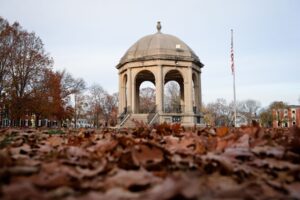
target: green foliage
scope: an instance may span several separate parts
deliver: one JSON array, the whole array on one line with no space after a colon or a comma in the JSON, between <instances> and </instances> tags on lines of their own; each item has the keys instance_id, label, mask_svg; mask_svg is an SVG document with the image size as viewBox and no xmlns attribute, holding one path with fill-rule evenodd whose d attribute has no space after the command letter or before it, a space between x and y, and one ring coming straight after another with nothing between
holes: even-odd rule
<instances>
[{"instance_id":1,"label":"green foliage","mask_svg":"<svg viewBox=\"0 0 300 200\"><path fill-rule=\"evenodd\" d=\"M272 127L272 123L274 119L273 120L272 110L275 109L275 110L280 109L284 109L288 107L287 103L280 101L273 101L268 107L268 108L262 111L259 116L260 118L261 124L266 127Z\"/></svg>"},{"instance_id":2,"label":"green foliage","mask_svg":"<svg viewBox=\"0 0 300 200\"><path fill-rule=\"evenodd\" d=\"M12 142L12 137L11 136L7 136L1 141L0 142L0 149L4 148Z\"/></svg>"},{"instance_id":3,"label":"green foliage","mask_svg":"<svg viewBox=\"0 0 300 200\"><path fill-rule=\"evenodd\" d=\"M48 129L47 134L51 135L60 134L65 134L65 132L61 130L49 130Z\"/></svg>"},{"instance_id":4,"label":"green foliage","mask_svg":"<svg viewBox=\"0 0 300 200\"><path fill-rule=\"evenodd\" d=\"M272 116L272 112L269 110L264 110L264 111L259 114L261 115L259 115L262 126L267 127L271 127L272 125L273 118Z\"/></svg>"},{"instance_id":5,"label":"green foliage","mask_svg":"<svg viewBox=\"0 0 300 200\"><path fill-rule=\"evenodd\" d=\"M16 137L17 132L13 132L10 134L5 136L3 140L0 141L0 149L2 149L6 147L12 143L14 139L15 135Z\"/></svg>"},{"instance_id":6,"label":"green foliage","mask_svg":"<svg viewBox=\"0 0 300 200\"><path fill-rule=\"evenodd\" d=\"M287 103L286 103L282 101L276 101L272 102L269 106L269 110L273 111L271 110L273 109L284 109L288 107Z\"/></svg>"}]
</instances>

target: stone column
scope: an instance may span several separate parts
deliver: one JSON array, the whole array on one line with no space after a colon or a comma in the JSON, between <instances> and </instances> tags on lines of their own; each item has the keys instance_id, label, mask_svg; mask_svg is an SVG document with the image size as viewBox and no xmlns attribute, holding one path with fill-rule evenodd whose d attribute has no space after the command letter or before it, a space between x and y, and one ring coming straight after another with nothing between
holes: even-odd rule
<instances>
[{"instance_id":1,"label":"stone column","mask_svg":"<svg viewBox=\"0 0 300 200\"><path fill-rule=\"evenodd\" d=\"M123 100L124 95L123 94L123 87L122 74L119 74L119 104L118 109L119 115L123 112L124 102L124 98Z\"/></svg>"},{"instance_id":2,"label":"stone column","mask_svg":"<svg viewBox=\"0 0 300 200\"><path fill-rule=\"evenodd\" d=\"M182 106L181 111L181 112L185 112L185 100L183 99L185 99L184 95L185 93L184 88L185 90L184 85L184 79L183 82L178 82L180 86L180 106Z\"/></svg>"},{"instance_id":3,"label":"stone column","mask_svg":"<svg viewBox=\"0 0 300 200\"><path fill-rule=\"evenodd\" d=\"M132 111L133 107L132 96L133 86L132 75L132 71L130 67L127 72L128 83L127 94L128 92L126 99L127 97L127 102L128 112L132 112L133 110Z\"/></svg>"},{"instance_id":4,"label":"stone column","mask_svg":"<svg viewBox=\"0 0 300 200\"><path fill-rule=\"evenodd\" d=\"M159 65L158 68L155 79L156 93L156 108L158 113L162 113L163 112L163 108L164 102L163 103L164 91L163 89L164 87L163 74L162 65Z\"/></svg>"},{"instance_id":5,"label":"stone column","mask_svg":"<svg viewBox=\"0 0 300 200\"><path fill-rule=\"evenodd\" d=\"M199 109L201 112L202 106L202 93L201 78L201 68L200 71L198 75L199 79L198 78L199 88Z\"/></svg>"},{"instance_id":6,"label":"stone column","mask_svg":"<svg viewBox=\"0 0 300 200\"><path fill-rule=\"evenodd\" d=\"M186 73L184 79L184 85L185 95L184 93L185 99L185 113L187 114L191 114L193 113L192 90L192 69L190 66L187 70L186 68Z\"/></svg>"},{"instance_id":7,"label":"stone column","mask_svg":"<svg viewBox=\"0 0 300 200\"><path fill-rule=\"evenodd\" d=\"M199 75L198 73L193 75L195 75L193 82L194 80L194 85L195 105L197 109L197 111L199 110L201 106L200 103L200 90L199 83L200 85L199 80Z\"/></svg>"},{"instance_id":8,"label":"stone column","mask_svg":"<svg viewBox=\"0 0 300 200\"><path fill-rule=\"evenodd\" d=\"M137 113L138 111L138 101L139 99L137 98L138 92L137 90L138 84L136 80L137 73L131 73L132 78L131 79L131 85L130 83L131 87L130 89L131 93L130 95L131 99L131 103L132 113Z\"/></svg>"},{"instance_id":9,"label":"stone column","mask_svg":"<svg viewBox=\"0 0 300 200\"><path fill-rule=\"evenodd\" d=\"M140 111L140 104L139 91L141 83L140 83L135 80L134 83L134 89L135 87L134 92L135 90L134 97L134 105L133 103L134 107L134 113L139 113Z\"/></svg>"}]
</instances>

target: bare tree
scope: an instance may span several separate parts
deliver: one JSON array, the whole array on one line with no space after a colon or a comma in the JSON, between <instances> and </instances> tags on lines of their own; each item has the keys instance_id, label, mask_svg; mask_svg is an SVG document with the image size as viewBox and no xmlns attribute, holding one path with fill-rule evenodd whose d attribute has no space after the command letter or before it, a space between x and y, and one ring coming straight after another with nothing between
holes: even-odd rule
<instances>
[{"instance_id":1,"label":"bare tree","mask_svg":"<svg viewBox=\"0 0 300 200\"><path fill-rule=\"evenodd\" d=\"M165 92L164 96L165 104L165 110L171 112L181 111L180 110L180 87L178 83L174 81L169 81L165 86Z\"/></svg>"},{"instance_id":2,"label":"bare tree","mask_svg":"<svg viewBox=\"0 0 300 200\"><path fill-rule=\"evenodd\" d=\"M249 99L248 100L242 101L238 103L238 112L242 114L247 118L248 124L250 124L253 119L256 118L258 110L261 106L261 103L255 100Z\"/></svg>"},{"instance_id":3,"label":"bare tree","mask_svg":"<svg viewBox=\"0 0 300 200\"><path fill-rule=\"evenodd\" d=\"M65 70L61 71L63 72L60 72L61 80L62 94L62 98L65 99L70 97L70 95L74 94L79 93L85 89L86 89L86 85L84 80L81 78L75 78L69 73Z\"/></svg>"},{"instance_id":4,"label":"bare tree","mask_svg":"<svg viewBox=\"0 0 300 200\"><path fill-rule=\"evenodd\" d=\"M89 94L90 92L89 99L90 110L93 117L94 124L98 129L99 127L100 116L104 113L104 107L106 99L107 93L103 88L103 87L97 84L93 84L89 89Z\"/></svg>"},{"instance_id":5,"label":"bare tree","mask_svg":"<svg viewBox=\"0 0 300 200\"><path fill-rule=\"evenodd\" d=\"M89 89L88 101L89 105L89 112L95 127L100 127L100 121L102 121L104 126L110 125L114 126L117 122L118 95L119 94L115 93L111 95L106 91L103 88L103 87L97 84L93 84Z\"/></svg>"},{"instance_id":6,"label":"bare tree","mask_svg":"<svg viewBox=\"0 0 300 200\"><path fill-rule=\"evenodd\" d=\"M230 125L230 124L232 120L232 110L230 106L231 105L228 105L225 99L219 98L215 102L207 104L207 105L204 111L205 116L204 118L208 120L210 120L211 125L218 125L216 126L225 125Z\"/></svg>"},{"instance_id":7,"label":"bare tree","mask_svg":"<svg viewBox=\"0 0 300 200\"><path fill-rule=\"evenodd\" d=\"M78 119L86 119L87 114L88 110L88 107L87 96L81 93L76 93L74 96L75 102L74 111L75 117L74 115L75 123L75 128L79 127L78 126Z\"/></svg>"},{"instance_id":8,"label":"bare tree","mask_svg":"<svg viewBox=\"0 0 300 200\"><path fill-rule=\"evenodd\" d=\"M139 111L142 113L148 113L152 111L155 107L155 89L150 87L145 87L140 90L140 106Z\"/></svg>"},{"instance_id":9,"label":"bare tree","mask_svg":"<svg viewBox=\"0 0 300 200\"><path fill-rule=\"evenodd\" d=\"M118 94L116 93L112 95L108 94L106 95L104 107L103 111L106 121L106 123L113 126L116 125L117 121L117 116Z\"/></svg>"},{"instance_id":10,"label":"bare tree","mask_svg":"<svg viewBox=\"0 0 300 200\"><path fill-rule=\"evenodd\" d=\"M1 17L0 18L0 94L1 96L2 92L7 85L7 79L9 70L10 54L12 46L12 29L9 25L7 21Z\"/></svg>"},{"instance_id":11,"label":"bare tree","mask_svg":"<svg viewBox=\"0 0 300 200\"><path fill-rule=\"evenodd\" d=\"M75 78L69 73L65 70L64 70L60 72L59 71L61 82L61 97L62 99L65 103L67 105L71 98L71 95L74 95L75 102L74 111L75 127L77 127L77 120L80 114L81 113L78 113L80 109L80 107L78 107L78 104L80 104L81 100L82 99L78 98L82 96L81 92L86 89L85 81L83 79L79 78Z\"/></svg>"}]
</instances>

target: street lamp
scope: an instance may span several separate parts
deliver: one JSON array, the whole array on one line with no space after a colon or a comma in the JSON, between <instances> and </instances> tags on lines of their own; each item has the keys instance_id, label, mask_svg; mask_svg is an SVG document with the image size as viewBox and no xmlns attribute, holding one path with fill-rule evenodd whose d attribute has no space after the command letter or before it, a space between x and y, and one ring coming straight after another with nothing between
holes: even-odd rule
<instances>
[{"instance_id":1,"label":"street lamp","mask_svg":"<svg viewBox=\"0 0 300 200\"><path fill-rule=\"evenodd\" d=\"M3 118L5 117L6 111L5 102L5 98L7 94L1 87L0 90L1 88L0 92L1 90L0 95L0 127L4 127L3 122L4 122Z\"/></svg>"}]
</instances>

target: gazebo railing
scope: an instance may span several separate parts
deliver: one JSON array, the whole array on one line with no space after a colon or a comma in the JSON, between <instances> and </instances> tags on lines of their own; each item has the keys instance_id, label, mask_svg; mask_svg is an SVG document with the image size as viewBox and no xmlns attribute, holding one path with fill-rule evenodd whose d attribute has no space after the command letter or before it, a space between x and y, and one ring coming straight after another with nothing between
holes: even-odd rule
<instances>
[{"instance_id":1,"label":"gazebo railing","mask_svg":"<svg viewBox=\"0 0 300 200\"><path fill-rule=\"evenodd\" d=\"M147 117L147 118L149 125L150 123L153 119L157 113L156 108L156 104L150 111Z\"/></svg>"},{"instance_id":2,"label":"gazebo railing","mask_svg":"<svg viewBox=\"0 0 300 200\"><path fill-rule=\"evenodd\" d=\"M120 120L119 123L120 126L123 126L124 124L130 116L130 112L129 114L128 109L129 108L125 107L123 112L120 114L119 119Z\"/></svg>"},{"instance_id":3,"label":"gazebo railing","mask_svg":"<svg viewBox=\"0 0 300 200\"><path fill-rule=\"evenodd\" d=\"M184 109L184 106L180 105L176 105L178 106L171 106L173 107L169 106L168 108L168 106L164 108L164 113L182 113Z\"/></svg>"}]
</instances>

